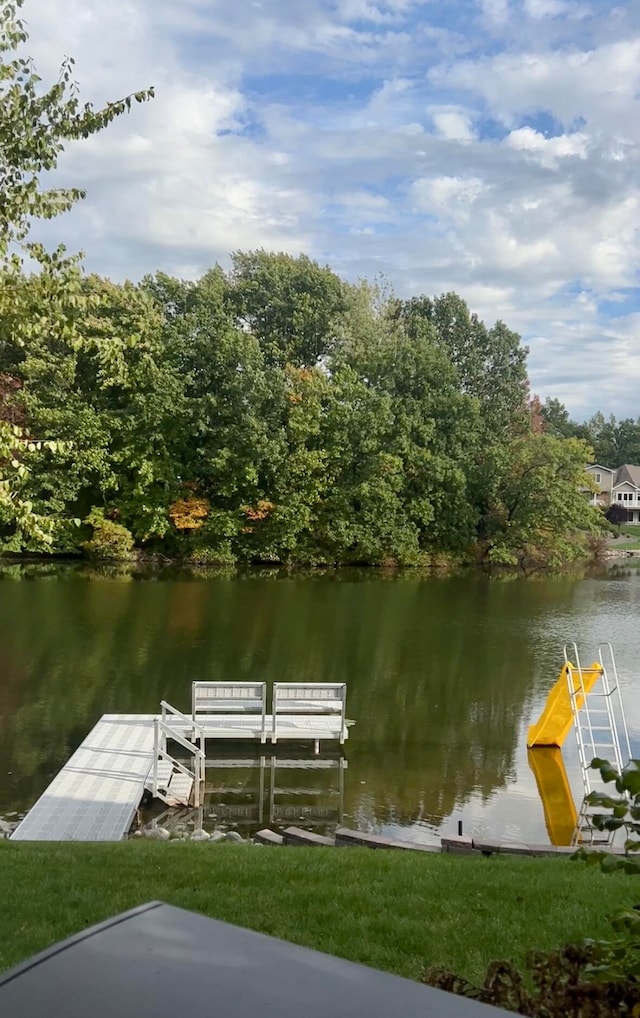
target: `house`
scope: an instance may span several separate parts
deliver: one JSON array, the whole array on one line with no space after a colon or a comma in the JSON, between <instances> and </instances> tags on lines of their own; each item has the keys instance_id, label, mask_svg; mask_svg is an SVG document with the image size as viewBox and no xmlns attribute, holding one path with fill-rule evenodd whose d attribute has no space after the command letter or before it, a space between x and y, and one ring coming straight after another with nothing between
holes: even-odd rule
<instances>
[{"instance_id":1,"label":"house","mask_svg":"<svg viewBox=\"0 0 640 1018\"><path fill-rule=\"evenodd\" d=\"M587 471L591 476L598 488L597 493L590 492L589 496L594 505L605 507L615 503L627 510L629 523L640 524L640 466L636 465L625 464L615 469L609 468L599 464L594 464L587 467Z\"/></svg>"},{"instance_id":2,"label":"house","mask_svg":"<svg viewBox=\"0 0 640 1018\"><path fill-rule=\"evenodd\" d=\"M616 470L597 464L587 466L586 471L591 476L598 488L597 493L589 492L590 499L594 505L598 505L608 507L611 501L611 494L615 479Z\"/></svg>"}]
</instances>

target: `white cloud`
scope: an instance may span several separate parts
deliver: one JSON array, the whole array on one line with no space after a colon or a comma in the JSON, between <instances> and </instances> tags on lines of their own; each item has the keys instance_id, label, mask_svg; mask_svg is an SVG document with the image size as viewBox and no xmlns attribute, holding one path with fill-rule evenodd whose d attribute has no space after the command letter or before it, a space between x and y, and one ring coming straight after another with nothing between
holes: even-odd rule
<instances>
[{"instance_id":1,"label":"white cloud","mask_svg":"<svg viewBox=\"0 0 640 1018\"><path fill-rule=\"evenodd\" d=\"M449 106L431 106L428 111L431 115L436 130L441 137L452 140L465 141L470 141L475 137L472 125L472 118L469 112L459 107Z\"/></svg>"},{"instance_id":2,"label":"white cloud","mask_svg":"<svg viewBox=\"0 0 640 1018\"><path fill-rule=\"evenodd\" d=\"M572 0L524 0L524 11L527 16L534 19L554 18L564 15L573 15L579 17L587 15L587 9Z\"/></svg>"},{"instance_id":3,"label":"white cloud","mask_svg":"<svg viewBox=\"0 0 640 1018\"><path fill-rule=\"evenodd\" d=\"M556 167L559 159L574 157L585 159L587 154L588 136L583 132L578 132L548 137L528 126L512 130L506 140L506 144L513 149L529 153L539 159L541 166Z\"/></svg>"},{"instance_id":4,"label":"white cloud","mask_svg":"<svg viewBox=\"0 0 640 1018\"><path fill-rule=\"evenodd\" d=\"M483 16L491 24L502 25L508 20L510 12L509 7L509 0L480 0Z\"/></svg>"},{"instance_id":5,"label":"white cloud","mask_svg":"<svg viewBox=\"0 0 640 1018\"><path fill-rule=\"evenodd\" d=\"M517 116L541 110L548 111L566 125L582 118L606 132L618 134L636 142L640 137L640 125L635 114L638 91L640 87L640 36L588 50L573 49L556 52L538 52L530 50L516 54L506 53L494 57L462 61L448 68L435 69L432 76L435 82L464 88L482 97L488 104L493 115L510 125Z\"/></svg>"},{"instance_id":6,"label":"white cloud","mask_svg":"<svg viewBox=\"0 0 640 1018\"><path fill-rule=\"evenodd\" d=\"M536 19L556 16L566 11L567 5L561 0L524 0L524 11L528 16Z\"/></svg>"},{"instance_id":7,"label":"white cloud","mask_svg":"<svg viewBox=\"0 0 640 1018\"><path fill-rule=\"evenodd\" d=\"M430 215L436 214L443 219L457 221L468 220L474 206L483 189L483 182L477 177L464 178L448 176L440 176L431 178L419 178L411 185L411 194L417 210Z\"/></svg>"},{"instance_id":8,"label":"white cloud","mask_svg":"<svg viewBox=\"0 0 640 1018\"><path fill-rule=\"evenodd\" d=\"M631 354L640 337L637 266L640 262L640 16L630 0L587 5L570 0L478 0L473 18L467 3L436 4L430 0L255 0L250 9L229 0L185 0L178 6L168 0L92 0L90 6L79 0L27 0L25 13L33 35L29 48L46 80L55 76L63 54L74 54L83 97L104 101L154 83L157 97L95 138L70 147L60 164L63 181L88 187L89 198L71 214L42 228L43 235L88 252L87 267L121 278L159 269L194 276L235 249L260 247L307 252L352 278L383 272L402 294L456 289L489 322L499 317L522 332L529 347L533 390L563 398L574 413L593 412L593 379L604 412L637 413L637 374Z\"/></svg>"}]
</instances>

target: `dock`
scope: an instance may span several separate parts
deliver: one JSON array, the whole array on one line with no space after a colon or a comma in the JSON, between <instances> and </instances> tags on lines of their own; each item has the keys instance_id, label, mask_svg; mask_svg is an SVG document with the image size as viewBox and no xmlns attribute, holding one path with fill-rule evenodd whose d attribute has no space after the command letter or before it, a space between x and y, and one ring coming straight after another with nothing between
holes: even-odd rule
<instances>
[{"instance_id":1,"label":"dock","mask_svg":"<svg viewBox=\"0 0 640 1018\"><path fill-rule=\"evenodd\" d=\"M265 683L252 684L252 696L247 695L248 683L193 683L194 709L203 696L208 712L195 712L187 716L163 700L160 714L104 714L12 834L11 841L121 841L127 834L146 790L170 806L200 806L204 788L207 741L243 741L249 739L263 746L280 742L313 742L317 754L320 741L335 740L342 744L349 734L344 714L346 690L334 684L276 684L273 715L265 714L266 694ZM182 747L182 760L175 747Z\"/></svg>"},{"instance_id":2,"label":"dock","mask_svg":"<svg viewBox=\"0 0 640 1018\"><path fill-rule=\"evenodd\" d=\"M153 766L154 754L154 715L104 715L40 797L12 835L11 841L117 841L122 839L131 825Z\"/></svg>"}]
</instances>

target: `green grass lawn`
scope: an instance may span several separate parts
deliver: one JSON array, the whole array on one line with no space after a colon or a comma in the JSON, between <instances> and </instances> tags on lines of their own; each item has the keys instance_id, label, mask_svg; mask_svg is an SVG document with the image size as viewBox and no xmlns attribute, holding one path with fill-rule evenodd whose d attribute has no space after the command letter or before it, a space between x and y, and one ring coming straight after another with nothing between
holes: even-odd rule
<instances>
[{"instance_id":1,"label":"green grass lawn","mask_svg":"<svg viewBox=\"0 0 640 1018\"><path fill-rule=\"evenodd\" d=\"M612 546L617 547L626 551L636 550L640 549L640 526L636 524L621 524L618 529L620 535L623 535L626 539L616 541L613 534L610 539ZM632 537L632 540L627 539Z\"/></svg>"},{"instance_id":2,"label":"green grass lawn","mask_svg":"<svg viewBox=\"0 0 640 1018\"><path fill-rule=\"evenodd\" d=\"M408 977L418 978L425 964L444 965L469 978L479 978L489 960L502 957L521 961L529 949L558 947L569 941L608 933L605 916L640 899L639 880L619 874L604 876L599 870L563 859L541 859L405 854L364 849L284 848L176 843L68 844L37 844L0 842L0 970L12 965L51 944L101 920L150 900L160 900Z\"/></svg>"},{"instance_id":3,"label":"green grass lawn","mask_svg":"<svg viewBox=\"0 0 640 1018\"><path fill-rule=\"evenodd\" d=\"M637 524L621 524L619 529L621 533L630 536L638 538L640 529Z\"/></svg>"}]
</instances>

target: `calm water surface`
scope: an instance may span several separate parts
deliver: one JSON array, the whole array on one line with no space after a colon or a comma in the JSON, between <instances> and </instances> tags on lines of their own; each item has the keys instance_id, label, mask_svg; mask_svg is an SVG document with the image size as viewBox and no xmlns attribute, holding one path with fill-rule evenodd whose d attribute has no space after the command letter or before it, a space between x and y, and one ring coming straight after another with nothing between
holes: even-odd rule
<instances>
[{"instance_id":1,"label":"calm water surface","mask_svg":"<svg viewBox=\"0 0 640 1018\"><path fill-rule=\"evenodd\" d=\"M343 681L348 683L348 716L356 721L345 749L346 768L340 769L336 753L322 754L337 766L317 770L291 766L291 757L309 758L309 749L285 751L277 767L247 746L221 749L216 765L209 768L205 827L224 823L249 832L259 826L295 823L324 830L337 823L412 840L428 840L435 834L455 833L462 819L465 833L539 842L548 840L543 808L526 752L526 728L537 716L560 667L564 641L577 640L585 663L594 657L598 642L611 640L616 651L634 753L640 756L640 572L618 568L599 578L523 580L385 578L376 574L304 578L241 577L136 579L96 577L72 571L25 579L20 570L0 581L0 815L27 809L104 712L154 712L163 698L188 711L192 679ZM570 736L563 753L577 802L582 799L574 738Z\"/></svg>"}]
</instances>

